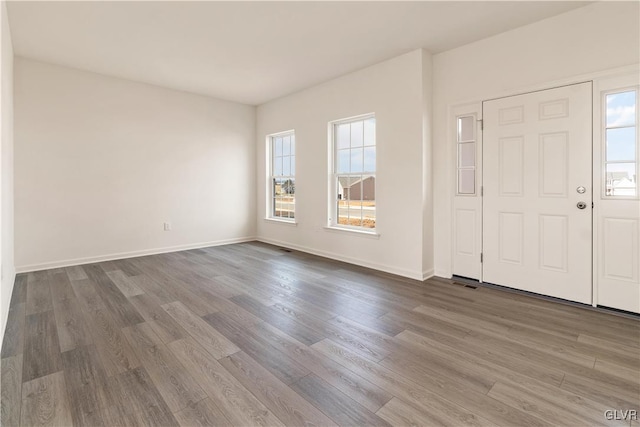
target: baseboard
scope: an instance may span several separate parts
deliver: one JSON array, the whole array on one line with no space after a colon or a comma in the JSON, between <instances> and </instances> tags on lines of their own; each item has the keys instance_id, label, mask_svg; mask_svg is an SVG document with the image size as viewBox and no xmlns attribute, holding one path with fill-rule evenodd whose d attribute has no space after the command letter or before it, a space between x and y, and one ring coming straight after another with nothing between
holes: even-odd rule
<instances>
[{"instance_id":1,"label":"baseboard","mask_svg":"<svg viewBox=\"0 0 640 427\"><path fill-rule=\"evenodd\" d=\"M4 279L11 284L11 290L9 293L9 297L8 301L4 302L7 305L3 309L1 314L2 318L1 320L2 322L0 340L0 348L2 348L3 340L5 334L10 306L10 302L13 295L13 291L15 283L16 272L13 267L8 267L9 271L6 271L7 267L5 266L5 270L3 271Z\"/></svg>"},{"instance_id":2,"label":"baseboard","mask_svg":"<svg viewBox=\"0 0 640 427\"><path fill-rule=\"evenodd\" d=\"M423 271L422 276L422 281L426 280L434 276L434 269L431 269Z\"/></svg>"},{"instance_id":3,"label":"baseboard","mask_svg":"<svg viewBox=\"0 0 640 427\"><path fill-rule=\"evenodd\" d=\"M447 279L451 279L452 278L452 274L449 272L441 270L435 270L434 272L434 276Z\"/></svg>"},{"instance_id":4,"label":"baseboard","mask_svg":"<svg viewBox=\"0 0 640 427\"><path fill-rule=\"evenodd\" d=\"M295 250L327 258L381 271L416 280L422 281L424 276L424 272L418 272L404 269L400 269L395 267L377 263L373 263L365 260L338 255L334 253L327 252L299 245L268 238L261 237L257 237L256 240L262 242Z\"/></svg>"},{"instance_id":5,"label":"baseboard","mask_svg":"<svg viewBox=\"0 0 640 427\"><path fill-rule=\"evenodd\" d=\"M179 245L170 247L158 248L127 252L80 258L56 261L45 263L26 265L16 267L16 273L23 273L42 270L100 262L151 255L208 247L247 242L257 240L254 236L237 238L214 241L191 244Z\"/></svg>"}]
</instances>

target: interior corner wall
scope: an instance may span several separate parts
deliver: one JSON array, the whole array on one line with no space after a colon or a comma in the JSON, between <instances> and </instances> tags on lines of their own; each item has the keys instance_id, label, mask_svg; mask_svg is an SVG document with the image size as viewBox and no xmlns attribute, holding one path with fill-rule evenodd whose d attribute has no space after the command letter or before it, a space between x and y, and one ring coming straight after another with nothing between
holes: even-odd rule
<instances>
[{"instance_id":1,"label":"interior corner wall","mask_svg":"<svg viewBox=\"0 0 640 427\"><path fill-rule=\"evenodd\" d=\"M255 234L255 107L77 70L21 58L15 58L15 257L18 271L24 271L254 239ZM171 223L171 231L163 231L165 221Z\"/></svg>"},{"instance_id":2,"label":"interior corner wall","mask_svg":"<svg viewBox=\"0 0 640 427\"><path fill-rule=\"evenodd\" d=\"M422 50L417 50L335 79L325 83L259 106L257 112L257 198L258 214L257 235L260 240L421 280L423 273L423 125ZM343 231L326 230L328 211L328 122L366 113L376 113L377 169L376 196L377 213L376 226L379 239ZM294 129L296 137L296 227L267 220L266 138L269 134Z\"/></svg>"},{"instance_id":3,"label":"interior corner wall","mask_svg":"<svg viewBox=\"0 0 640 427\"><path fill-rule=\"evenodd\" d=\"M1 347L5 329L15 277L14 254L14 226L13 153L14 149L13 138L13 52L11 36L6 7L6 3L3 0L0 4L0 45L1 53L0 76L0 140L0 161L1 165L0 182L0 257L1 261L0 274L0 302L1 312L0 347Z\"/></svg>"},{"instance_id":4,"label":"interior corner wall","mask_svg":"<svg viewBox=\"0 0 640 427\"><path fill-rule=\"evenodd\" d=\"M448 136L449 110L452 106L520 92L535 86L638 63L640 59L640 23L638 19L640 4L636 2L599 2L448 51L433 56L434 134L433 146L435 227L434 244L438 250L434 253L435 274L442 277L450 277L452 273L451 253L452 249L452 227L451 214L452 198L455 190L454 175L455 159Z\"/></svg>"},{"instance_id":5,"label":"interior corner wall","mask_svg":"<svg viewBox=\"0 0 640 427\"><path fill-rule=\"evenodd\" d=\"M433 200L433 173L432 150L432 134L433 128L432 124L433 66L432 55L425 50L422 50L422 111L423 123L422 127L423 131L423 193L422 197L423 205L423 248L422 246L423 280L434 275L434 230L433 215L434 211Z\"/></svg>"}]
</instances>

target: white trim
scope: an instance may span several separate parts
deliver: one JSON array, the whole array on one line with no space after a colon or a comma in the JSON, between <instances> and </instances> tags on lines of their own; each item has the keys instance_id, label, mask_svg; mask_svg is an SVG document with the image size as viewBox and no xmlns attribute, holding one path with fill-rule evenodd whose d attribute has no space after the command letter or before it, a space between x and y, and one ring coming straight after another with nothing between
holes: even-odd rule
<instances>
[{"instance_id":1,"label":"white trim","mask_svg":"<svg viewBox=\"0 0 640 427\"><path fill-rule=\"evenodd\" d=\"M422 274L422 281L424 281L434 277L434 269L427 269L429 270L424 270Z\"/></svg>"},{"instance_id":2,"label":"white trim","mask_svg":"<svg viewBox=\"0 0 640 427\"><path fill-rule=\"evenodd\" d=\"M295 220L277 219L276 217L270 218L272 217L266 217L262 219L269 222L271 222L278 223L291 226L297 226L298 224Z\"/></svg>"},{"instance_id":3,"label":"white trim","mask_svg":"<svg viewBox=\"0 0 640 427\"><path fill-rule=\"evenodd\" d=\"M425 273L420 271L402 269L382 264L369 262L361 259L342 256L332 253L314 249L299 245L268 238L259 237L255 239L261 242L283 247L319 256L326 258L344 262L351 264L357 265L375 270L381 271L416 280L421 281Z\"/></svg>"},{"instance_id":4,"label":"white trim","mask_svg":"<svg viewBox=\"0 0 640 427\"><path fill-rule=\"evenodd\" d=\"M288 134L293 134L295 133L295 129L291 129L279 132L273 133L268 134L267 137L274 137L281 136L285 136Z\"/></svg>"},{"instance_id":5,"label":"white trim","mask_svg":"<svg viewBox=\"0 0 640 427\"><path fill-rule=\"evenodd\" d=\"M8 275L6 271L2 273L6 276L3 278L11 283L11 290L9 293L9 300L6 305L6 312L1 313L2 319L2 329L0 332L3 336L0 336L0 348L2 348L3 343L3 339L6 331L8 319L9 311L11 309L10 304L11 299L13 295L13 291L15 290L15 286L16 272L14 268L12 268Z\"/></svg>"},{"instance_id":6,"label":"white trim","mask_svg":"<svg viewBox=\"0 0 640 427\"><path fill-rule=\"evenodd\" d=\"M437 277L448 279L450 279L454 276L451 273L443 270L434 270L434 276Z\"/></svg>"},{"instance_id":7,"label":"white trim","mask_svg":"<svg viewBox=\"0 0 640 427\"><path fill-rule=\"evenodd\" d=\"M25 265L16 267L16 273L23 273L49 269L79 265L92 263L145 256L194 249L255 241L256 237L242 237L229 239L191 244L179 245L169 247L149 249L111 254L55 261L45 263Z\"/></svg>"},{"instance_id":8,"label":"white trim","mask_svg":"<svg viewBox=\"0 0 640 427\"><path fill-rule=\"evenodd\" d=\"M375 112L369 112L371 113L367 113L354 116L335 120L330 121L329 125L336 125L358 121L365 120L369 118L375 118Z\"/></svg>"},{"instance_id":9,"label":"white trim","mask_svg":"<svg viewBox=\"0 0 640 427\"><path fill-rule=\"evenodd\" d=\"M380 238L380 234L374 231L366 231L366 229L354 228L339 226L324 226L323 228L328 231L335 232L341 232L339 233L345 232L364 237L368 237L378 239Z\"/></svg>"}]
</instances>

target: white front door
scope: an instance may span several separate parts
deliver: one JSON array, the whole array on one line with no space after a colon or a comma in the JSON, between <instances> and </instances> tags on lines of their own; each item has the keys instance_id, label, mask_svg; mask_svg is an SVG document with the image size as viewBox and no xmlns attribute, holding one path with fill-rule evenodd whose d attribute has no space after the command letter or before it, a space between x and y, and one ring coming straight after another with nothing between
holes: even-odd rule
<instances>
[{"instance_id":1,"label":"white front door","mask_svg":"<svg viewBox=\"0 0 640 427\"><path fill-rule=\"evenodd\" d=\"M582 303L592 303L592 93L591 82L483 102L483 138L483 281Z\"/></svg>"}]
</instances>

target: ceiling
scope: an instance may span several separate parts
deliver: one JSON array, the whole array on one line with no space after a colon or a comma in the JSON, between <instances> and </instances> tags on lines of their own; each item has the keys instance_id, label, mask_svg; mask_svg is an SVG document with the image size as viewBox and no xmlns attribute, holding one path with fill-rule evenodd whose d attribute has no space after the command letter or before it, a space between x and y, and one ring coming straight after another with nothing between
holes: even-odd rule
<instances>
[{"instance_id":1,"label":"ceiling","mask_svg":"<svg viewBox=\"0 0 640 427\"><path fill-rule=\"evenodd\" d=\"M563 1L512 1L486 2L482 1L344 2L122 2L10 2L8 10L15 54L21 56L99 73L244 103L257 105L418 48L437 53L583 6L589 2Z\"/></svg>"}]
</instances>

